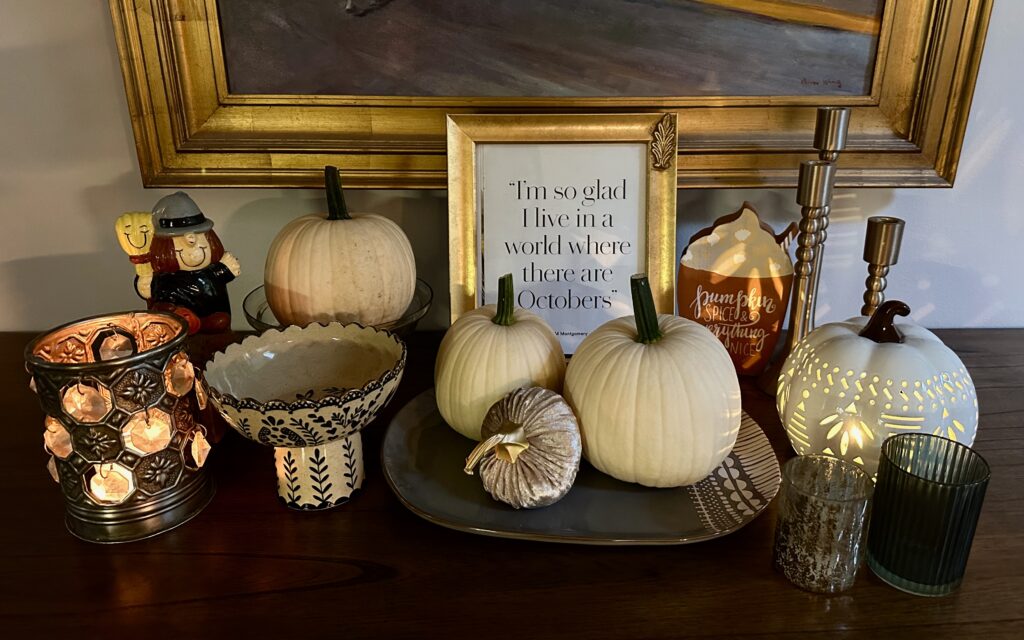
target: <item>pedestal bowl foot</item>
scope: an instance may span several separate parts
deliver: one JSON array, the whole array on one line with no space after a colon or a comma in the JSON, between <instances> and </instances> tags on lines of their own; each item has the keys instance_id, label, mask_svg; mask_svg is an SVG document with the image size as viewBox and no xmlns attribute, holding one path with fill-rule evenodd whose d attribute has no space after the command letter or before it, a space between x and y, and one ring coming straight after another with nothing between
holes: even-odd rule
<instances>
[{"instance_id":1,"label":"pedestal bowl foot","mask_svg":"<svg viewBox=\"0 0 1024 640\"><path fill-rule=\"evenodd\" d=\"M277 487L279 498L289 508L300 510L323 510L344 504L362 484L365 477L362 450L361 435L357 432L349 436L321 445L293 448L275 447L275 462L277 474Z\"/></svg>"}]
</instances>

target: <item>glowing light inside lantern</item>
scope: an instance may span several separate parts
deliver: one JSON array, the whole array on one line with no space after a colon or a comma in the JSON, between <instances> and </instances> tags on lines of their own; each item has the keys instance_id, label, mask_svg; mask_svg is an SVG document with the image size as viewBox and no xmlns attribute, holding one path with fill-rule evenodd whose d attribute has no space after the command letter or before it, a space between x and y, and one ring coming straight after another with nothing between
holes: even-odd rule
<instances>
[{"instance_id":1,"label":"glowing light inside lantern","mask_svg":"<svg viewBox=\"0 0 1024 640\"><path fill-rule=\"evenodd\" d=\"M51 455L47 463L47 469L49 472L51 477L55 482L59 483L59 478L56 463L55 457Z\"/></svg>"},{"instance_id":2,"label":"glowing light inside lantern","mask_svg":"<svg viewBox=\"0 0 1024 640\"><path fill-rule=\"evenodd\" d=\"M125 501L135 489L134 479L130 470L117 463L94 464L94 472L88 483L88 494L95 502L105 505L119 504Z\"/></svg>"},{"instance_id":3,"label":"glowing light inside lantern","mask_svg":"<svg viewBox=\"0 0 1024 640\"><path fill-rule=\"evenodd\" d=\"M828 428L825 439L834 443L826 448L822 452L831 455L837 455L835 449L838 449L838 455L846 456L855 445L857 449L863 449L865 445L865 440L874 440L874 434L872 430L863 420L855 403L851 403L844 407L837 409L835 413L828 415L819 422L820 426Z\"/></svg>"},{"instance_id":4,"label":"glowing light inside lantern","mask_svg":"<svg viewBox=\"0 0 1024 640\"><path fill-rule=\"evenodd\" d=\"M101 386L97 386L92 383L79 383L71 386L64 393L62 402L64 411L78 422L87 423L94 423L99 422L105 417L112 407L111 399L109 391Z\"/></svg>"},{"instance_id":5,"label":"glowing light inside lantern","mask_svg":"<svg viewBox=\"0 0 1024 640\"><path fill-rule=\"evenodd\" d=\"M142 332L143 343L145 344L144 349L152 349L169 341L175 336L176 331L169 326L161 321L153 321L146 325Z\"/></svg>"},{"instance_id":6,"label":"glowing light inside lantern","mask_svg":"<svg viewBox=\"0 0 1024 640\"><path fill-rule=\"evenodd\" d=\"M172 357L164 373L164 381L168 392L175 396L180 397L186 395L193 387L195 379L195 374L194 369L186 354L182 352Z\"/></svg>"},{"instance_id":7,"label":"glowing light inside lantern","mask_svg":"<svg viewBox=\"0 0 1024 640\"><path fill-rule=\"evenodd\" d=\"M133 414L122 430L126 447L135 452L143 455L162 450L169 444L172 435L171 418L166 412L158 409L151 409Z\"/></svg>"},{"instance_id":8,"label":"glowing light inside lantern","mask_svg":"<svg viewBox=\"0 0 1024 640\"><path fill-rule=\"evenodd\" d=\"M61 422L51 416L47 416L45 420L44 443L47 449L54 455L62 459L66 459L72 452L72 444L70 434Z\"/></svg>"}]
</instances>

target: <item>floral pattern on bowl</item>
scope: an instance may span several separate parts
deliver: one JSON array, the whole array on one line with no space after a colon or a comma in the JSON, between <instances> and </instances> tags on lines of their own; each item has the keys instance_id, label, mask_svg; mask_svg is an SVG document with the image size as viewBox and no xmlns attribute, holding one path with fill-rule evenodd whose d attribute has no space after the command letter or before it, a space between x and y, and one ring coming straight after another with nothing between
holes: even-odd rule
<instances>
[{"instance_id":1,"label":"floral pattern on bowl","mask_svg":"<svg viewBox=\"0 0 1024 640\"><path fill-rule=\"evenodd\" d=\"M405 363L404 351L400 361L379 378L358 389L343 390L336 395L326 395L317 400L305 398L290 402L282 401L260 402L250 398L238 399L220 392L214 387L210 387L211 398L226 420L234 429L249 439L274 447L303 447L319 445L353 434L374 419L379 411L390 402L401 378ZM316 393L310 389L310 396Z\"/></svg>"}]
</instances>

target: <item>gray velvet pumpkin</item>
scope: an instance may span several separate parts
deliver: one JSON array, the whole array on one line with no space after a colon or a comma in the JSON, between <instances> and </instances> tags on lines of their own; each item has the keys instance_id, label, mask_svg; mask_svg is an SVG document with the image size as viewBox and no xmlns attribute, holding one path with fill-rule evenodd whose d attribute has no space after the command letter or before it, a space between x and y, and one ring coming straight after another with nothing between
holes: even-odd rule
<instances>
[{"instance_id":1,"label":"gray velvet pumpkin","mask_svg":"<svg viewBox=\"0 0 1024 640\"><path fill-rule=\"evenodd\" d=\"M568 493L576 477L582 454L581 436L577 420L571 408L560 395L545 388L534 387L516 389L494 404L487 413L481 428L482 440L466 460L465 472L472 475L478 463L483 486L493 498L516 508L537 508L555 503Z\"/></svg>"}]
</instances>

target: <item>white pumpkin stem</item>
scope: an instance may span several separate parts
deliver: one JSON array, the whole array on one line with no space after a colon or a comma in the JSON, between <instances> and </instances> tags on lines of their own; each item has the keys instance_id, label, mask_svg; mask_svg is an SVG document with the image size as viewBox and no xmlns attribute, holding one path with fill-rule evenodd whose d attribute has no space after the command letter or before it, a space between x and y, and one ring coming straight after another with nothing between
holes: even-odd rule
<instances>
[{"instance_id":1,"label":"white pumpkin stem","mask_svg":"<svg viewBox=\"0 0 1024 640\"><path fill-rule=\"evenodd\" d=\"M511 273L503 275L499 278L497 307L495 315L491 322L503 326L510 326L515 323L514 312L515 312L514 291L514 285Z\"/></svg>"},{"instance_id":2,"label":"white pumpkin stem","mask_svg":"<svg viewBox=\"0 0 1024 640\"><path fill-rule=\"evenodd\" d=\"M497 433L482 441L475 447L466 460L464 472L469 475L473 475L475 468L481 460L493 451L497 457L506 462L514 464L521 453L527 450L530 446L528 442L524 441L524 432L521 426L516 425L517 428L507 432Z\"/></svg>"},{"instance_id":3,"label":"white pumpkin stem","mask_svg":"<svg viewBox=\"0 0 1024 640\"><path fill-rule=\"evenodd\" d=\"M351 219L347 207L341 185L339 169L333 166L326 166L324 171L325 175L325 185L328 203L328 220L347 220Z\"/></svg>"}]
</instances>

